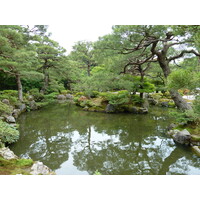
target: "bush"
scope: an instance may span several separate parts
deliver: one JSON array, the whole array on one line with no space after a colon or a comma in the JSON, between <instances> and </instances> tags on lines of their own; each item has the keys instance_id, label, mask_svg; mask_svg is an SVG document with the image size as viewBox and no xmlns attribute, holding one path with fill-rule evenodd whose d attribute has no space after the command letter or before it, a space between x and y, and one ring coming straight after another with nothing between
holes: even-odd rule
<instances>
[{"instance_id":1,"label":"bush","mask_svg":"<svg viewBox=\"0 0 200 200\"><path fill-rule=\"evenodd\" d=\"M18 91L14 90L3 90L5 91L0 91L0 101L2 101L4 99L8 99L12 106L13 105L17 105L18 103Z\"/></svg>"},{"instance_id":2,"label":"bush","mask_svg":"<svg viewBox=\"0 0 200 200\"><path fill-rule=\"evenodd\" d=\"M44 101L53 102L56 98L59 93L57 92L52 92L52 93L45 95L44 96Z\"/></svg>"},{"instance_id":3,"label":"bush","mask_svg":"<svg viewBox=\"0 0 200 200\"><path fill-rule=\"evenodd\" d=\"M61 90L61 92L60 93L64 95L73 93L69 90Z\"/></svg>"},{"instance_id":4,"label":"bush","mask_svg":"<svg viewBox=\"0 0 200 200\"><path fill-rule=\"evenodd\" d=\"M5 114L11 114L12 110L8 105L3 103L0 101L0 115Z\"/></svg>"},{"instance_id":5,"label":"bush","mask_svg":"<svg viewBox=\"0 0 200 200\"><path fill-rule=\"evenodd\" d=\"M141 99L140 96L136 95L133 95L132 98L133 103L138 104L140 104L144 102L144 99Z\"/></svg>"},{"instance_id":6,"label":"bush","mask_svg":"<svg viewBox=\"0 0 200 200\"><path fill-rule=\"evenodd\" d=\"M107 100L109 104L116 105L120 105L126 103L128 103L130 100L130 95L128 91L126 90L121 90L123 91L113 92L107 92L99 93L99 96L103 97L103 99L104 97L106 101Z\"/></svg>"},{"instance_id":7,"label":"bush","mask_svg":"<svg viewBox=\"0 0 200 200\"><path fill-rule=\"evenodd\" d=\"M16 142L19 138L19 132L16 128L9 124L0 120L0 138L1 142L10 144L11 143Z\"/></svg>"},{"instance_id":8,"label":"bush","mask_svg":"<svg viewBox=\"0 0 200 200\"><path fill-rule=\"evenodd\" d=\"M49 85L47 89L47 93L58 92L62 92L60 91L65 90L65 88L63 84L61 83L57 83L59 82L55 80L51 80L49 83Z\"/></svg>"},{"instance_id":9,"label":"bush","mask_svg":"<svg viewBox=\"0 0 200 200\"><path fill-rule=\"evenodd\" d=\"M200 118L200 96L196 96L196 98L193 103L193 108L195 113L197 113Z\"/></svg>"},{"instance_id":10,"label":"bush","mask_svg":"<svg viewBox=\"0 0 200 200\"><path fill-rule=\"evenodd\" d=\"M32 89L29 91L31 95L33 95L35 101L38 102L42 101L44 99L44 95L40 93L38 88L33 88L35 89Z\"/></svg>"}]
</instances>

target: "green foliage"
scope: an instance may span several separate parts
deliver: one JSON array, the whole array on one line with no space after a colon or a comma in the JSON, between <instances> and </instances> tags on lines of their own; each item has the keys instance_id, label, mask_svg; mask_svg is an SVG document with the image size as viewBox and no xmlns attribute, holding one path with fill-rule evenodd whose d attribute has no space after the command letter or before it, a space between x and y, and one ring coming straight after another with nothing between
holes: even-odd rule
<instances>
[{"instance_id":1,"label":"green foliage","mask_svg":"<svg viewBox=\"0 0 200 200\"><path fill-rule=\"evenodd\" d=\"M3 90L5 91L0 91L0 101L2 101L4 99L8 99L11 105L17 105L18 103L18 92L15 90Z\"/></svg>"},{"instance_id":2,"label":"green foliage","mask_svg":"<svg viewBox=\"0 0 200 200\"><path fill-rule=\"evenodd\" d=\"M52 93L45 95L44 96L44 101L47 102L45 101L50 102L56 101L55 100L56 98L59 93L57 92L52 92Z\"/></svg>"},{"instance_id":3,"label":"green foliage","mask_svg":"<svg viewBox=\"0 0 200 200\"><path fill-rule=\"evenodd\" d=\"M16 166L21 167L25 166L29 166L33 165L33 160L31 159L19 159L17 160L16 161Z\"/></svg>"},{"instance_id":4,"label":"green foliage","mask_svg":"<svg viewBox=\"0 0 200 200\"><path fill-rule=\"evenodd\" d=\"M30 71L29 72L23 71L21 74L23 75L21 79L22 79L21 81L23 86L23 90L26 92L34 88L36 88L41 89L43 84L43 80L44 78L43 74L38 72Z\"/></svg>"},{"instance_id":5,"label":"green foliage","mask_svg":"<svg viewBox=\"0 0 200 200\"><path fill-rule=\"evenodd\" d=\"M132 99L133 103L137 104L141 105L140 104L144 102L144 99L141 99L140 96L136 95L134 95L130 98Z\"/></svg>"},{"instance_id":6,"label":"green foliage","mask_svg":"<svg viewBox=\"0 0 200 200\"><path fill-rule=\"evenodd\" d=\"M0 120L0 138L1 142L10 144L11 143L16 142L19 138L19 132L16 128L9 124Z\"/></svg>"},{"instance_id":7,"label":"green foliage","mask_svg":"<svg viewBox=\"0 0 200 200\"><path fill-rule=\"evenodd\" d=\"M104 98L108 101L109 104L118 105L122 104L127 103L130 101L130 95L128 91L126 90L121 90L123 91L113 92L109 92L99 93L99 97L100 96Z\"/></svg>"},{"instance_id":8,"label":"green foliage","mask_svg":"<svg viewBox=\"0 0 200 200\"><path fill-rule=\"evenodd\" d=\"M34 89L29 90L30 94L33 95L35 101L38 102L42 101L44 99L44 95L40 93L38 88L34 88Z\"/></svg>"},{"instance_id":9,"label":"green foliage","mask_svg":"<svg viewBox=\"0 0 200 200\"><path fill-rule=\"evenodd\" d=\"M102 175L97 169L94 173L94 175Z\"/></svg>"},{"instance_id":10,"label":"green foliage","mask_svg":"<svg viewBox=\"0 0 200 200\"><path fill-rule=\"evenodd\" d=\"M3 114L11 114L12 110L7 104L5 104L0 101L0 116Z\"/></svg>"},{"instance_id":11,"label":"green foliage","mask_svg":"<svg viewBox=\"0 0 200 200\"><path fill-rule=\"evenodd\" d=\"M200 120L200 96L197 96L192 106L193 108L192 110L188 110L183 112L175 112L171 113L175 118L177 122L181 123L185 123L186 124L192 122L194 122L198 124Z\"/></svg>"},{"instance_id":12,"label":"green foliage","mask_svg":"<svg viewBox=\"0 0 200 200\"><path fill-rule=\"evenodd\" d=\"M69 90L61 90L60 93L64 95L73 93Z\"/></svg>"},{"instance_id":13,"label":"green foliage","mask_svg":"<svg viewBox=\"0 0 200 200\"><path fill-rule=\"evenodd\" d=\"M196 96L196 98L193 103L193 107L194 111L199 117L200 119L200 96Z\"/></svg>"},{"instance_id":14,"label":"green foliage","mask_svg":"<svg viewBox=\"0 0 200 200\"><path fill-rule=\"evenodd\" d=\"M194 71L182 69L180 69L175 71L174 71L169 75L168 80L168 88L173 89L182 89L186 88L191 89L196 89L194 88L198 87L200 80L200 73L198 73Z\"/></svg>"},{"instance_id":15,"label":"green foliage","mask_svg":"<svg viewBox=\"0 0 200 200\"><path fill-rule=\"evenodd\" d=\"M63 84L58 82L59 81L53 80L52 79L49 83L49 85L47 89L48 94L49 93L56 92L60 93L62 90L65 90L65 88Z\"/></svg>"},{"instance_id":16,"label":"green foliage","mask_svg":"<svg viewBox=\"0 0 200 200\"><path fill-rule=\"evenodd\" d=\"M189 122L192 122L193 120L190 115L190 117L189 117L186 112L170 112L170 115L175 119L177 123L181 123L186 124Z\"/></svg>"}]
</instances>

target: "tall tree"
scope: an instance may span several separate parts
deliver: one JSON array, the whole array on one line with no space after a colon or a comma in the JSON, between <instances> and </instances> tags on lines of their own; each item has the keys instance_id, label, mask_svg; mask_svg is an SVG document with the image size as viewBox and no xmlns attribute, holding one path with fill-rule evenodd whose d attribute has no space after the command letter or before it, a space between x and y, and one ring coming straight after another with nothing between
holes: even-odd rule
<instances>
[{"instance_id":1,"label":"tall tree","mask_svg":"<svg viewBox=\"0 0 200 200\"><path fill-rule=\"evenodd\" d=\"M194 34L197 35L191 27L167 26L154 26L150 25L142 26L122 26L118 25L113 27L113 34L104 37L100 39L105 42L105 48L115 50L117 54L130 55L130 65L132 61L138 59L140 64L148 63L157 62L162 70L163 74L167 82L167 78L171 72L171 64L181 58L185 59L187 55L191 55L200 57L200 55L196 49L190 47L192 46L194 47L195 42L194 38ZM177 107L184 110L191 109L191 106L186 103L176 89L170 89L171 96L175 103ZM195 30L199 32L200 30L198 26L195 26Z\"/></svg>"},{"instance_id":2,"label":"tall tree","mask_svg":"<svg viewBox=\"0 0 200 200\"><path fill-rule=\"evenodd\" d=\"M23 93L21 79L22 72L28 70L30 71L30 68L35 61L35 52L30 48L25 30L22 26L0 26L0 70L4 73L9 74L15 77L18 90L18 97L20 101L23 101Z\"/></svg>"},{"instance_id":3,"label":"tall tree","mask_svg":"<svg viewBox=\"0 0 200 200\"><path fill-rule=\"evenodd\" d=\"M44 93L45 93L48 87L49 83L49 69L54 68L58 68L62 66L62 60L64 57L64 52L66 51L64 48L60 47L58 43L52 40L46 36L45 36L43 37L42 37L40 42L36 44L37 51L39 62L39 69L43 71L42 72L44 75L44 84L41 91Z\"/></svg>"},{"instance_id":4,"label":"tall tree","mask_svg":"<svg viewBox=\"0 0 200 200\"><path fill-rule=\"evenodd\" d=\"M96 63L94 57L94 51L92 42L84 41L78 41L73 47L73 49L70 55L70 57L71 59L79 62L80 63L80 67L85 69L86 67L87 71L87 75L90 76L91 68L96 65Z\"/></svg>"}]
</instances>

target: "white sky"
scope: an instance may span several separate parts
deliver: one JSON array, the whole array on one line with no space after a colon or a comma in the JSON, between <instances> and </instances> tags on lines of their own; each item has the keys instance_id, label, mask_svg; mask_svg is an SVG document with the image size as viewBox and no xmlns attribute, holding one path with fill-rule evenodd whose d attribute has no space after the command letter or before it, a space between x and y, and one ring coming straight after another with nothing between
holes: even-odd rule
<instances>
[{"instance_id":1,"label":"white sky","mask_svg":"<svg viewBox=\"0 0 200 200\"><path fill-rule=\"evenodd\" d=\"M98 40L98 37L111 33L112 29L112 25L100 24L70 24L66 25L60 24L54 25L56 24L50 24L48 30L48 31L52 33L52 34L51 38L56 41L60 43L59 44L67 50L67 54L69 54L72 48L72 47L76 42L85 40L88 41L94 41Z\"/></svg>"}]
</instances>

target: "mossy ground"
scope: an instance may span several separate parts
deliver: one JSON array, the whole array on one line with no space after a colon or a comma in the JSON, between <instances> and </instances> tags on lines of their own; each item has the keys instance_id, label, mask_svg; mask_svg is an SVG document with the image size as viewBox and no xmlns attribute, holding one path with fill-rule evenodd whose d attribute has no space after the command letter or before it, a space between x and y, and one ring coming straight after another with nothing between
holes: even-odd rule
<instances>
[{"instance_id":1,"label":"mossy ground","mask_svg":"<svg viewBox=\"0 0 200 200\"><path fill-rule=\"evenodd\" d=\"M15 159L7 160L0 156L0 175L13 175L20 174L27 175L31 174L28 172L30 172L30 168L33 164L33 160L29 159Z\"/></svg>"}]
</instances>

